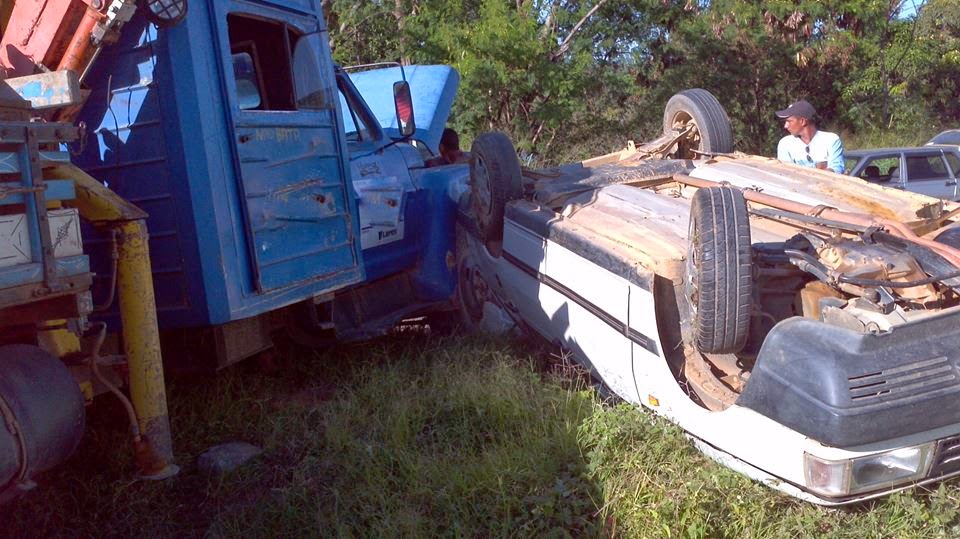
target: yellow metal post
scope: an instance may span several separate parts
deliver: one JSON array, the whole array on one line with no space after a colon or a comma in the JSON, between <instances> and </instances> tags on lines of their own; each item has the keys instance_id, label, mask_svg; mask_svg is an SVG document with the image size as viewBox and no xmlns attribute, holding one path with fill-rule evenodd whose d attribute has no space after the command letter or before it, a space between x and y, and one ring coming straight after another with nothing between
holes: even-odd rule
<instances>
[{"instance_id":1,"label":"yellow metal post","mask_svg":"<svg viewBox=\"0 0 960 539\"><path fill-rule=\"evenodd\" d=\"M118 296L123 332L124 349L128 364L131 396L138 419L141 433L146 439L138 450L138 465L143 476L164 475L171 473L172 449L154 292L146 226L142 220L124 222L119 225L118 244Z\"/></svg>"},{"instance_id":2,"label":"yellow metal post","mask_svg":"<svg viewBox=\"0 0 960 539\"><path fill-rule=\"evenodd\" d=\"M95 179L73 165L62 165L48 169L47 178L69 178L74 180L76 187L76 199L70 203L76 206L84 218L99 224L108 224L116 230L118 251L117 272L118 301L120 310L124 348L129 370L130 394L138 421L141 439L137 446L136 460L140 476L146 478L163 478L174 474L179 470L173 463L172 445L167 405L148 240L146 213L117 195Z\"/></svg>"}]
</instances>

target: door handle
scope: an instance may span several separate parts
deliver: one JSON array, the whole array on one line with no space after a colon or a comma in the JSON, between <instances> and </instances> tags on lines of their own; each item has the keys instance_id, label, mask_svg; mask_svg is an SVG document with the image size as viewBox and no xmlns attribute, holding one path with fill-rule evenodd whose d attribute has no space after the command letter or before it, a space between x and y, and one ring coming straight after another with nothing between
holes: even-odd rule
<instances>
[{"instance_id":1,"label":"door handle","mask_svg":"<svg viewBox=\"0 0 960 539\"><path fill-rule=\"evenodd\" d=\"M949 180L945 182L945 186L955 186L958 184L957 180Z\"/></svg>"}]
</instances>

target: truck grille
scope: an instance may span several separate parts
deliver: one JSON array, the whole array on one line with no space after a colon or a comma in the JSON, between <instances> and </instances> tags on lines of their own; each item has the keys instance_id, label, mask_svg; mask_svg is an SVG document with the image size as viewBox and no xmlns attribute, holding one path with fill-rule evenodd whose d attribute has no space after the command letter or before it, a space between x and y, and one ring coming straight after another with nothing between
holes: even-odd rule
<instances>
[{"instance_id":1,"label":"truck grille","mask_svg":"<svg viewBox=\"0 0 960 539\"><path fill-rule=\"evenodd\" d=\"M932 477L949 474L960 470L960 435L951 437L942 440L938 443L935 461L930 473Z\"/></svg>"},{"instance_id":2,"label":"truck grille","mask_svg":"<svg viewBox=\"0 0 960 539\"><path fill-rule=\"evenodd\" d=\"M848 378L850 397L853 402L863 403L875 399L892 400L932 392L956 381L957 375L947 357L941 356L895 367Z\"/></svg>"}]
</instances>

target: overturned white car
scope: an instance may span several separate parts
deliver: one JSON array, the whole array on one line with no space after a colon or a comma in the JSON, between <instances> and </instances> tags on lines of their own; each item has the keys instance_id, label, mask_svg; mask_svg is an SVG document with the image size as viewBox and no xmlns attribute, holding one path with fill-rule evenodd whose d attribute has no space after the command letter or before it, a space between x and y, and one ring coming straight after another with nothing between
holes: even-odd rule
<instances>
[{"instance_id":1,"label":"overturned white car","mask_svg":"<svg viewBox=\"0 0 960 539\"><path fill-rule=\"evenodd\" d=\"M573 352L603 383L627 401L647 406L681 426L701 450L727 465L794 496L827 505L851 503L960 474L960 230L952 227L960 206L823 171L784 164L765 158L733 153L729 120L714 96L698 88L678 93L666 106L664 136L648 144L553 170L522 171L508 138L495 132L479 136L473 147L470 194L463 196L458 267L463 316L478 326L504 316Z\"/></svg>"}]
</instances>

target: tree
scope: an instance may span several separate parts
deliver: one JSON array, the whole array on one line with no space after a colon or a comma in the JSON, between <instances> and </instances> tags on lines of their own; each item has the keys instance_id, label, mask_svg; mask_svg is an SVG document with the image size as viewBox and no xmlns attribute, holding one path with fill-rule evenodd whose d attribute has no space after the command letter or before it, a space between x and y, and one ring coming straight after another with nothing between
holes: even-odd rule
<instances>
[{"instance_id":1,"label":"tree","mask_svg":"<svg viewBox=\"0 0 960 539\"><path fill-rule=\"evenodd\" d=\"M337 60L347 64L391 60L454 65L462 77L452 122L467 138L486 130L505 130L523 152L542 163L573 160L622 146L627 138L643 140L659 135L662 108L671 95L685 88L703 87L717 95L733 121L738 149L769 155L784 132L772 113L797 98L808 98L826 120L824 128L847 132L885 129L905 122L930 124L958 119L960 0L931 0L915 19L898 19L903 0L393 0L324 0Z\"/></svg>"},{"instance_id":2,"label":"tree","mask_svg":"<svg viewBox=\"0 0 960 539\"><path fill-rule=\"evenodd\" d=\"M550 154L565 134L571 119L586 109L591 93L601 80L610 80L599 72L592 54L591 28L606 0L594 2L481 0L476 2L433 2L430 10L424 8L409 26L419 49L413 56L425 60L441 59L455 66L461 74L462 84L456 112L456 125L467 131L502 130L508 133L522 151L542 156Z\"/></svg>"},{"instance_id":3,"label":"tree","mask_svg":"<svg viewBox=\"0 0 960 539\"><path fill-rule=\"evenodd\" d=\"M405 6L399 1L392 0L388 3L381 0L323 0L323 4L327 25L331 35L332 46L335 60L344 65L366 64L383 61L399 61L403 55L403 32L398 22L398 11L402 21Z\"/></svg>"},{"instance_id":4,"label":"tree","mask_svg":"<svg viewBox=\"0 0 960 539\"><path fill-rule=\"evenodd\" d=\"M960 93L960 0L931 0L921 11L918 20L918 42L924 51L928 52L919 63L911 56L911 69L914 81L913 90L919 101L927 106L930 115L934 117L936 129L954 127L960 124L960 102L957 98Z\"/></svg>"}]
</instances>

